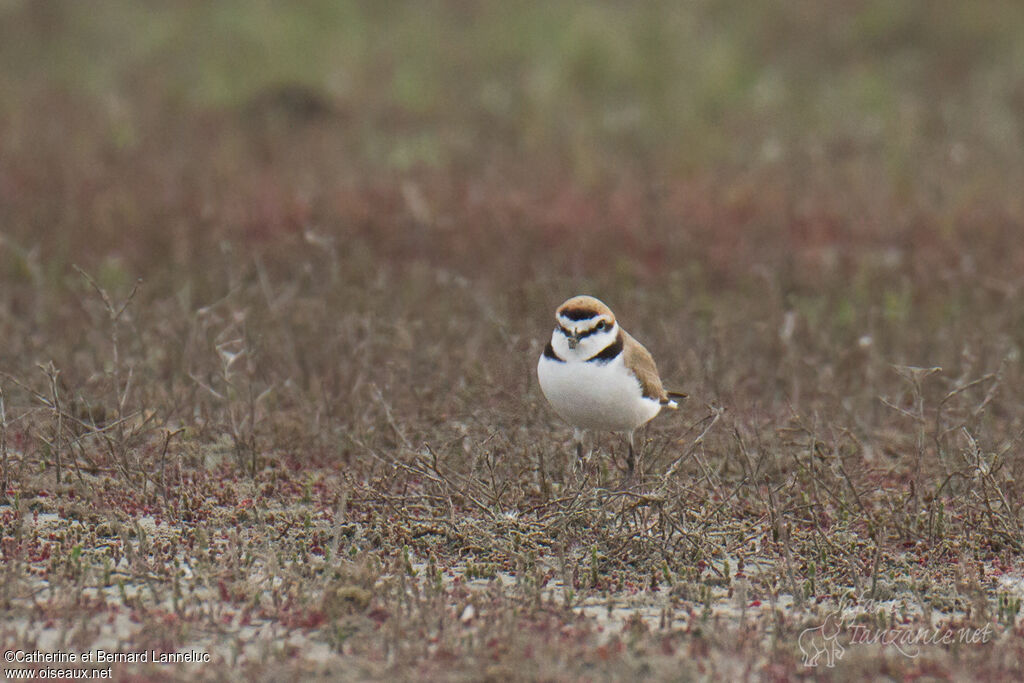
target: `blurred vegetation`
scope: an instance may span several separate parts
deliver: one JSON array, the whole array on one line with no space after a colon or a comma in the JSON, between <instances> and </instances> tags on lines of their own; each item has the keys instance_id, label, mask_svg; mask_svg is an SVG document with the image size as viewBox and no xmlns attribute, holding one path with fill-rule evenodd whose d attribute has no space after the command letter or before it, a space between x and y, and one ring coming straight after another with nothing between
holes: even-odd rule
<instances>
[{"instance_id":1,"label":"blurred vegetation","mask_svg":"<svg viewBox=\"0 0 1024 683\"><path fill-rule=\"evenodd\" d=\"M502 131L513 133L526 152L553 150L572 173L588 178L600 168L607 152L654 158L678 170L722 163L757 164L789 153L834 147L884 150L889 172L903 183L936 143L964 145L989 159L1018 165L1024 97L1024 10L1017 2L889 2L885 0L801 0L779 4L700 0L688 3L548 2L507 3L464 0L418 3L316 0L303 2L34 2L7 0L0 9L0 59L4 65L0 101L9 113L28 91L58 86L120 111L130 126L139 94L185 111L241 105L281 84L301 84L362 120L364 159L403 168L418 163L444 167L473 152L476 143ZM378 140L384 113L409 117L411 129L394 139Z\"/></svg>"}]
</instances>

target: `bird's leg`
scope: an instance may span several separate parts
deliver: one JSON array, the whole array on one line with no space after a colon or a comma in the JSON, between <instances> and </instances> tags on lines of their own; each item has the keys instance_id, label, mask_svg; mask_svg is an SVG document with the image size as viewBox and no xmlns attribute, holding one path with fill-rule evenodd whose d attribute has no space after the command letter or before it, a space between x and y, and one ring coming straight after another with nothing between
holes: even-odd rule
<instances>
[{"instance_id":1,"label":"bird's leg","mask_svg":"<svg viewBox=\"0 0 1024 683\"><path fill-rule=\"evenodd\" d=\"M632 478L634 473L635 465L635 454L634 435L634 431L632 430L627 433L628 444L627 467L627 471L628 477Z\"/></svg>"},{"instance_id":2,"label":"bird's leg","mask_svg":"<svg viewBox=\"0 0 1024 683\"><path fill-rule=\"evenodd\" d=\"M578 428L574 430L574 440L576 447L576 456L572 470L577 473L581 472L584 470L586 459L584 452L584 446L583 442L584 438L584 431Z\"/></svg>"}]
</instances>

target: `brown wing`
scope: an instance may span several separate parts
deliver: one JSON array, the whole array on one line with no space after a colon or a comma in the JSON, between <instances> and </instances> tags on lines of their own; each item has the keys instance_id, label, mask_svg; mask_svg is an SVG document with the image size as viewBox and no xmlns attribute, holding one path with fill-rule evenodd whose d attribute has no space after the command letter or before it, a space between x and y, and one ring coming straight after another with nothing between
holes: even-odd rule
<instances>
[{"instance_id":1,"label":"brown wing","mask_svg":"<svg viewBox=\"0 0 1024 683\"><path fill-rule=\"evenodd\" d=\"M626 331L622 330L625 340L623 353L625 364L633 370L641 385L643 396L664 403L670 399L662 385L655 361L649 352Z\"/></svg>"}]
</instances>

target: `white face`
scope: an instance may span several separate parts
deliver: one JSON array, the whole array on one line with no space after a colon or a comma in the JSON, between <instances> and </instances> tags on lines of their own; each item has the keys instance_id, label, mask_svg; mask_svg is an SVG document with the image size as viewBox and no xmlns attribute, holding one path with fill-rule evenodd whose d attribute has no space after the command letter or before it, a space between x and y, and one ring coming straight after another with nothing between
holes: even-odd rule
<instances>
[{"instance_id":1,"label":"white face","mask_svg":"<svg viewBox=\"0 0 1024 683\"><path fill-rule=\"evenodd\" d=\"M591 318L573 320L561 315L557 317L558 323L552 334L552 346L558 356L567 360L585 360L599 353L615 340L618 333L618 327L613 317L609 315L594 314Z\"/></svg>"}]
</instances>

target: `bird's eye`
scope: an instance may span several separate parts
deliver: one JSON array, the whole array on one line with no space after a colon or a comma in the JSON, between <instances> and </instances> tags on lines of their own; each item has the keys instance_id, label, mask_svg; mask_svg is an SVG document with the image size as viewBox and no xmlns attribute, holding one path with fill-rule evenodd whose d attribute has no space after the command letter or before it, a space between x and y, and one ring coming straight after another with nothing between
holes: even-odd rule
<instances>
[{"instance_id":1,"label":"bird's eye","mask_svg":"<svg viewBox=\"0 0 1024 683\"><path fill-rule=\"evenodd\" d=\"M607 326L606 322L604 321L600 321L596 326L596 330L604 330Z\"/></svg>"}]
</instances>

